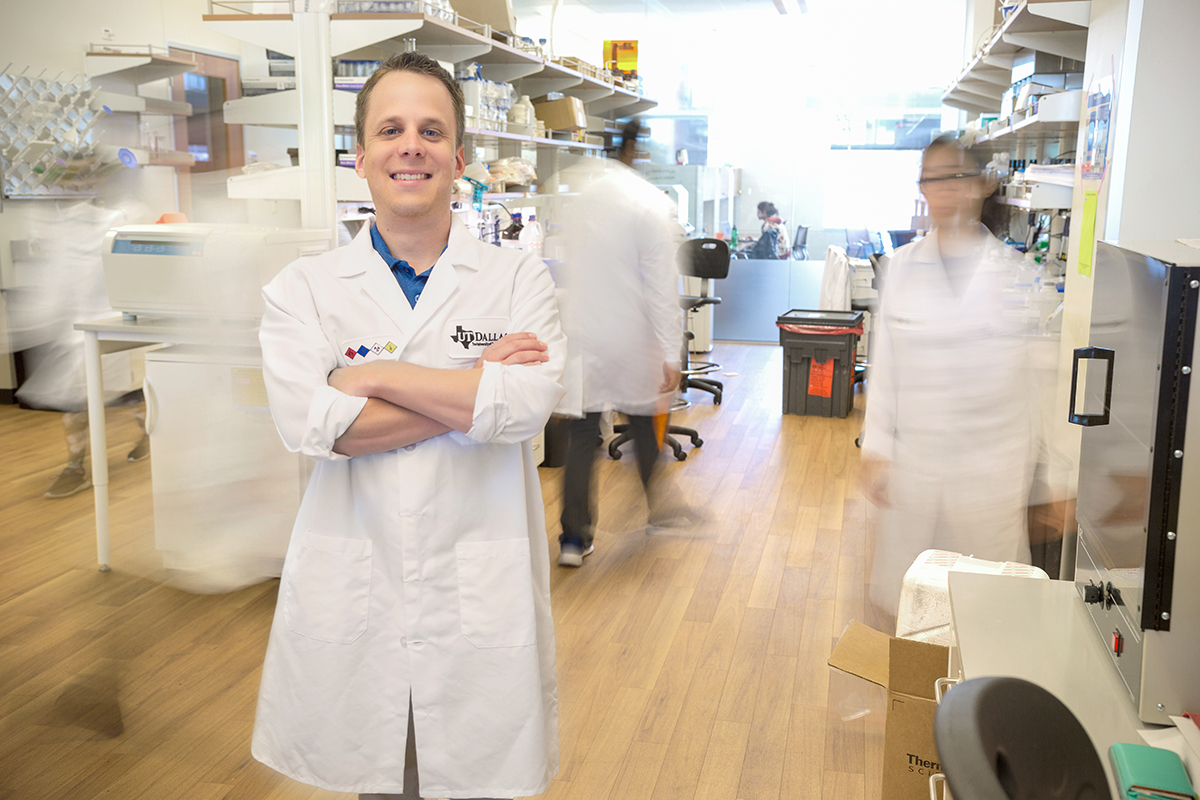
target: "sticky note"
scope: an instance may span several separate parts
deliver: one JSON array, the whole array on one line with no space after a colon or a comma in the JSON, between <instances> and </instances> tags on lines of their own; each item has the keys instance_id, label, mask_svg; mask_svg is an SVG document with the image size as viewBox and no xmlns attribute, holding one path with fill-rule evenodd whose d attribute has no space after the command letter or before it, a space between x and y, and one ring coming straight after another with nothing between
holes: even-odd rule
<instances>
[{"instance_id":1,"label":"sticky note","mask_svg":"<svg viewBox=\"0 0 1200 800\"><path fill-rule=\"evenodd\" d=\"M1092 261L1095 248L1095 227L1098 192L1094 190L1085 190L1084 195L1084 200L1080 230L1078 269L1079 274L1089 277L1092 275Z\"/></svg>"}]
</instances>

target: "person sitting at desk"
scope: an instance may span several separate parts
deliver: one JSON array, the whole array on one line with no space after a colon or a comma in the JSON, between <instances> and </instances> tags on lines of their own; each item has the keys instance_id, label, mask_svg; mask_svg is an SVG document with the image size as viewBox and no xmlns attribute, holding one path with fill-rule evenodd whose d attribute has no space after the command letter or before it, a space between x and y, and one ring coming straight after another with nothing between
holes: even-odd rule
<instances>
[{"instance_id":1,"label":"person sitting at desk","mask_svg":"<svg viewBox=\"0 0 1200 800\"><path fill-rule=\"evenodd\" d=\"M786 228L774 204L768 201L758 203L757 210L758 218L763 221L761 234L749 252L749 258L754 259L767 259L772 260L789 258L791 249L790 242Z\"/></svg>"}]
</instances>

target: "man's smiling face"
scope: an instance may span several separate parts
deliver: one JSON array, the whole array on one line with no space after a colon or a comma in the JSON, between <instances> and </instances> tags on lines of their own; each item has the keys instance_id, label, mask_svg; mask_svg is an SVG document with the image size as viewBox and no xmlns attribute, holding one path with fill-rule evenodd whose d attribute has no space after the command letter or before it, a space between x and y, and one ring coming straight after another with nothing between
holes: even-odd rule
<instances>
[{"instance_id":1,"label":"man's smiling face","mask_svg":"<svg viewBox=\"0 0 1200 800\"><path fill-rule=\"evenodd\" d=\"M408 71L385 74L375 86L369 100L361 144L357 146L356 173L367 181L378 215L388 223L450 214L451 184L464 173L465 161L462 143L455 142L456 126L453 106L448 90L435 78Z\"/></svg>"}]
</instances>

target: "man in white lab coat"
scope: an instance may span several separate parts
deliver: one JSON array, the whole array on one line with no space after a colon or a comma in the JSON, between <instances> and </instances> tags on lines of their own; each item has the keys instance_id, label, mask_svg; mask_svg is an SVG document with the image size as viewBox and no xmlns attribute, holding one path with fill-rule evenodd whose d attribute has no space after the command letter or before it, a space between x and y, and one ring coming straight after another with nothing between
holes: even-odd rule
<instances>
[{"instance_id":1,"label":"man in white lab coat","mask_svg":"<svg viewBox=\"0 0 1200 800\"><path fill-rule=\"evenodd\" d=\"M542 793L558 770L555 660L543 502L529 439L542 429L560 396L565 349L551 277L535 257L481 244L450 213L451 186L464 170L462 95L450 75L426 56L408 52L387 60L357 97L357 172L369 184L377 215L348 246L291 264L264 289L266 308L260 336L270 409L287 447L318 459L294 527L264 666L253 741L255 758L306 784L373 797L509 798Z\"/></svg>"},{"instance_id":2,"label":"man in white lab coat","mask_svg":"<svg viewBox=\"0 0 1200 800\"><path fill-rule=\"evenodd\" d=\"M680 500L668 489L651 488L669 401L679 384L682 341L676 259L677 246L670 223L672 201L631 169L640 123L635 119L625 127L617 163L583 192L571 211L568 228L567 319L573 364L577 361L582 373L581 407L569 410L581 417L568 422L568 448L565 473L559 565L577 568L593 549L594 519L591 484L601 412L613 407L629 419L641 481L646 489L652 524L664 521L672 502L677 510ZM678 510L672 511L673 522L680 522Z\"/></svg>"}]
</instances>

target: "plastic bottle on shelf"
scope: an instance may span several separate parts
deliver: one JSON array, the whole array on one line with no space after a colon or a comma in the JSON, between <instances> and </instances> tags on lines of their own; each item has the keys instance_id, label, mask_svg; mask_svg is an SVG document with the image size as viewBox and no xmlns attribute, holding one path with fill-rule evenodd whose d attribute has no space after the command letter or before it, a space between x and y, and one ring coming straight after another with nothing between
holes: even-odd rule
<instances>
[{"instance_id":1,"label":"plastic bottle on shelf","mask_svg":"<svg viewBox=\"0 0 1200 800\"><path fill-rule=\"evenodd\" d=\"M542 230L540 225L537 221L536 214L530 214L528 223L524 225L519 233L518 238L522 245L522 249L532 253L540 258L543 253L543 249L544 239Z\"/></svg>"},{"instance_id":2,"label":"plastic bottle on shelf","mask_svg":"<svg viewBox=\"0 0 1200 800\"><path fill-rule=\"evenodd\" d=\"M733 225L731 233L731 249L737 249L739 239L738 234L738 230L736 225Z\"/></svg>"}]
</instances>

